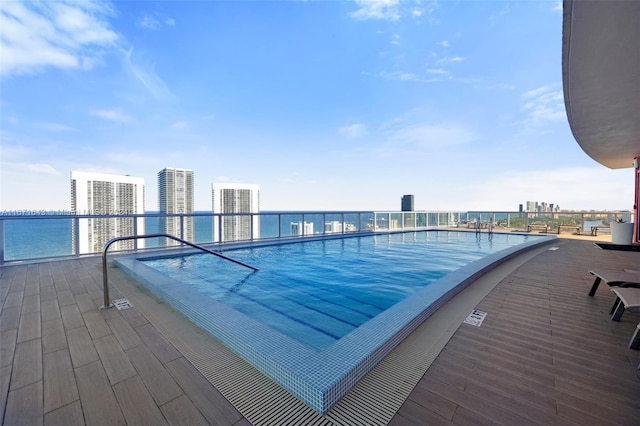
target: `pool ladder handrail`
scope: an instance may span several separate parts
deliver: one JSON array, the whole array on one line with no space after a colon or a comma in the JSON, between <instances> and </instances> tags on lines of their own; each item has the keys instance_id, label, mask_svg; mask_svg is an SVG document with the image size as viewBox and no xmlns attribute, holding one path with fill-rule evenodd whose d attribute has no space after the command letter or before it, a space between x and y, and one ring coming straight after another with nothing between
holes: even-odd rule
<instances>
[{"instance_id":1,"label":"pool ladder handrail","mask_svg":"<svg viewBox=\"0 0 640 426\"><path fill-rule=\"evenodd\" d=\"M490 236L494 235L493 234L493 222L489 221L488 223L487 221L487 234ZM481 233L481 229L482 225L479 221L474 224L474 226L476 235L479 236Z\"/></svg>"},{"instance_id":2,"label":"pool ladder handrail","mask_svg":"<svg viewBox=\"0 0 640 426\"><path fill-rule=\"evenodd\" d=\"M160 233L158 234L152 234L116 237L109 240L104 246L102 256L103 282L104 304L100 309L108 309L114 306L109 301L109 294L107 270L107 252L110 246L117 241L130 240L142 238L155 238L162 237L172 239L181 243L187 245L230 261L253 270L256 271L259 269L223 255L220 253L206 248L169 234Z\"/></svg>"}]
</instances>

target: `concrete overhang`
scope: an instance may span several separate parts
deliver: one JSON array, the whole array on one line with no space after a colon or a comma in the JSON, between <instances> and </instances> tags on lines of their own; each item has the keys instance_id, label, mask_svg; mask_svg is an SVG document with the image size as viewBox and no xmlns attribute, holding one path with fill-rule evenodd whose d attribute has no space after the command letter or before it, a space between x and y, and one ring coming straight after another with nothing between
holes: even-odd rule
<instances>
[{"instance_id":1,"label":"concrete overhang","mask_svg":"<svg viewBox=\"0 0 640 426\"><path fill-rule=\"evenodd\" d=\"M633 159L640 156L640 0L565 0L563 11L563 29L562 62L564 99L569 123L575 139L586 154L603 165L613 169L633 167Z\"/></svg>"}]
</instances>

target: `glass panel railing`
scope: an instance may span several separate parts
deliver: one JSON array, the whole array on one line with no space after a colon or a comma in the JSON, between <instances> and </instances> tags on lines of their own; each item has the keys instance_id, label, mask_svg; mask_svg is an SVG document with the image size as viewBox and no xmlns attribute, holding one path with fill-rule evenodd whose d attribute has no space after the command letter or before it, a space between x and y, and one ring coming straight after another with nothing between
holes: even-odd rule
<instances>
[{"instance_id":1,"label":"glass panel railing","mask_svg":"<svg viewBox=\"0 0 640 426\"><path fill-rule=\"evenodd\" d=\"M303 214L283 214L279 216L280 220L280 227L281 237L301 236L306 234L309 232L304 232L304 226L310 226L303 222ZM308 227L306 231L311 231Z\"/></svg>"},{"instance_id":2,"label":"glass panel railing","mask_svg":"<svg viewBox=\"0 0 640 426\"><path fill-rule=\"evenodd\" d=\"M276 238L280 237L280 218L278 214L260 214L260 230L259 239L269 239Z\"/></svg>"},{"instance_id":3,"label":"glass panel railing","mask_svg":"<svg viewBox=\"0 0 640 426\"><path fill-rule=\"evenodd\" d=\"M427 213L423 212L420 212L416 213L416 227L421 228L423 228L427 226Z\"/></svg>"},{"instance_id":4,"label":"glass panel railing","mask_svg":"<svg viewBox=\"0 0 640 426\"><path fill-rule=\"evenodd\" d=\"M375 230L375 214L373 213L361 213L363 214L359 214L360 221L359 226L360 226L359 230L367 232L370 232Z\"/></svg>"},{"instance_id":5,"label":"glass panel railing","mask_svg":"<svg viewBox=\"0 0 640 426\"><path fill-rule=\"evenodd\" d=\"M415 213L404 213L403 216L403 228L406 229L412 229L416 227L416 217Z\"/></svg>"},{"instance_id":6,"label":"glass panel railing","mask_svg":"<svg viewBox=\"0 0 640 426\"><path fill-rule=\"evenodd\" d=\"M391 213L388 225L388 229L391 230L399 230L403 229L403 213Z\"/></svg>"},{"instance_id":7,"label":"glass panel railing","mask_svg":"<svg viewBox=\"0 0 640 426\"><path fill-rule=\"evenodd\" d=\"M330 234L341 233L346 232L347 225L348 225L346 221L343 217L344 215L340 213L327 213L324 217L324 228L323 232L326 234ZM350 225L353 226L353 221Z\"/></svg>"},{"instance_id":8,"label":"glass panel railing","mask_svg":"<svg viewBox=\"0 0 640 426\"><path fill-rule=\"evenodd\" d=\"M303 214L303 219L305 224L304 231L304 236L316 235L324 233L325 222L323 214L312 213L310 214Z\"/></svg>"},{"instance_id":9,"label":"glass panel railing","mask_svg":"<svg viewBox=\"0 0 640 426\"><path fill-rule=\"evenodd\" d=\"M529 232L567 232L596 235L608 234L610 224L621 218L626 221L631 220L631 212L610 211L592 212L501 212L479 211L454 212L440 211L423 211L397 212L266 212L258 214L215 214L206 212L166 215L154 212L143 215L72 215L0 216L0 265L6 262L101 253L104 245L110 238L133 235L167 233L197 244L216 244L224 242L330 235L357 232L396 232L417 229L452 228L482 229L492 226L494 230ZM150 238L139 240L120 241L112 248L126 251L169 247L172 243L163 238Z\"/></svg>"},{"instance_id":10,"label":"glass panel railing","mask_svg":"<svg viewBox=\"0 0 640 426\"><path fill-rule=\"evenodd\" d=\"M442 213L438 213L438 226L450 226L451 224L449 218L449 213L447 212L440 212Z\"/></svg>"},{"instance_id":11,"label":"glass panel railing","mask_svg":"<svg viewBox=\"0 0 640 426\"><path fill-rule=\"evenodd\" d=\"M375 216L375 229L373 230L388 231L390 228L390 214L388 213L376 213Z\"/></svg>"},{"instance_id":12,"label":"glass panel railing","mask_svg":"<svg viewBox=\"0 0 640 426\"><path fill-rule=\"evenodd\" d=\"M23 260L64 256L69 256L73 254L72 239L72 219L17 219L17 220L4 220L4 260L9 261Z\"/></svg>"}]
</instances>

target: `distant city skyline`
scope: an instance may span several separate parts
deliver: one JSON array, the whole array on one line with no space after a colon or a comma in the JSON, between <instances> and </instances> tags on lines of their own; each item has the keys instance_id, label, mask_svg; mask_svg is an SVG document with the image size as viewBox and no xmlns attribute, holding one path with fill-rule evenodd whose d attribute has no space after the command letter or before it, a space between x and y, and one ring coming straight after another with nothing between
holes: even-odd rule
<instances>
[{"instance_id":1,"label":"distant city skyline","mask_svg":"<svg viewBox=\"0 0 640 426\"><path fill-rule=\"evenodd\" d=\"M522 204L519 205L519 211L534 212L542 213L549 212L554 212L561 211L560 206L555 203L549 203L545 201L540 202L536 201L527 201L524 205Z\"/></svg>"},{"instance_id":2,"label":"distant city skyline","mask_svg":"<svg viewBox=\"0 0 640 426\"><path fill-rule=\"evenodd\" d=\"M590 159L573 139L564 108L561 64L562 4L559 0L508 2L391 0L387 1L231 2L134 2L57 0L45 2L11 0L0 2L0 146L0 211L21 209L60 210L68 208L68 170L138 176L145 179L147 209L157 208L159 197L156 172L173 163L194 171L194 210L210 210L210 182L260 183L263 210L398 210L399 195L415 194L415 210L511 210L524 200L556 200L565 209L630 209L633 198L633 169L610 170Z\"/></svg>"}]
</instances>

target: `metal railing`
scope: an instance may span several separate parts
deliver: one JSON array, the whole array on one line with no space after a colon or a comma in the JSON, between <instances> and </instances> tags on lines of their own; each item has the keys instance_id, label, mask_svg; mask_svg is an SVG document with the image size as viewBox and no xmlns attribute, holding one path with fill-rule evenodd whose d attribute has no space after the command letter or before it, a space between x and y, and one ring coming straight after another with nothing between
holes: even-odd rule
<instances>
[{"instance_id":1,"label":"metal railing","mask_svg":"<svg viewBox=\"0 0 640 426\"><path fill-rule=\"evenodd\" d=\"M161 237L164 238L168 238L189 246L214 255L224 259L256 271L259 269L221 254L185 240L168 234L148 234L146 235L140 235L116 237L108 241L105 245L102 254L103 285L104 301L104 305L99 308L102 309L107 309L113 307L109 300L109 293L107 267L107 254L108 250L112 244L118 241L129 240L155 238Z\"/></svg>"},{"instance_id":2,"label":"metal railing","mask_svg":"<svg viewBox=\"0 0 640 426\"><path fill-rule=\"evenodd\" d=\"M139 235L158 232L177 236L192 243L209 246L231 243L275 242L300 238L353 235L370 233L449 228L487 229L490 223L494 231L504 230L527 232L528 228L544 225L552 232L577 227L589 234L592 224L599 225L598 234L609 231L608 225L622 218L626 221L631 221L632 212L626 211L568 211L543 213L498 211L413 211L409 212L391 211L296 211L237 214L215 214L211 212L198 212L187 214L164 214L153 212L142 214L73 214L66 212L23 211L0 212L0 266L16 262L33 262L87 256L99 256L105 243L111 238L124 235ZM167 248L168 244L159 239L144 241L120 242L111 250L132 251Z\"/></svg>"}]
</instances>

